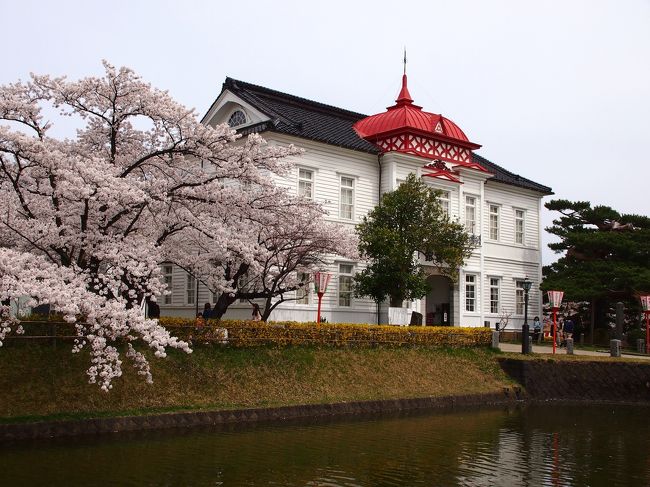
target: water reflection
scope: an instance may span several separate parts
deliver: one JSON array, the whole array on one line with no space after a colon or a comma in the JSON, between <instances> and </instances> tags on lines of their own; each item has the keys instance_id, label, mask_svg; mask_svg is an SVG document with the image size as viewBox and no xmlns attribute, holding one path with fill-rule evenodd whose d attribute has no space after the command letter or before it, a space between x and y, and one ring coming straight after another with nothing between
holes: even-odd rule
<instances>
[{"instance_id":1,"label":"water reflection","mask_svg":"<svg viewBox=\"0 0 650 487\"><path fill-rule=\"evenodd\" d=\"M650 408L635 406L599 406L550 404L513 409L470 410L451 413L432 413L272 425L262 424L195 430L154 432L86 438L16 443L0 447L0 485L163 485L288 486L414 486L419 485L466 486L585 486L650 485L650 443L646 418Z\"/></svg>"}]
</instances>

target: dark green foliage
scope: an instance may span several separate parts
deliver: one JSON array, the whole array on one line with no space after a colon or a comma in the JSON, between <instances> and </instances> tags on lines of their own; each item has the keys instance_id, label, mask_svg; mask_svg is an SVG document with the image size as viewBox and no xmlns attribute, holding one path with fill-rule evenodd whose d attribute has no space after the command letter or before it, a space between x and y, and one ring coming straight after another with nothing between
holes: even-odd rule
<instances>
[{"instance_id":1,"label":"dark green foliage","mask_svg":"<svg viewBox=\"0 0 650 487\"><path fill-rule=\"evenodd\" d=\"M567 200L552 200L544 206L558 212L562 215L546 230L561 240L548 245L553 251L566 253L558 261L544 268L544 279L541 289L560 289L565 291L565 300L596 302L606 313L607 305L619 301L624 301L629 308L638 309L637 292L650 292L650 218L645 216L620 214L608 206L593 206L588 202L571 202Z\"/></svg>"},{"instance_id":2,"label":"dark green foliage","mask_svg":"<svg viewBox=\"0 0 650 487\"><path fill-rule=\"evenodd\" d=\"M389 297L392 306L401 306L402 301L422 298L429 290L424 270L415 256L418 252L429 259L443 274L455 279L459 269L471 252L470 237L460 224L450 221L441 208L437 192L411 174L397 190L383 195L380 204L369 213L357 227L360 254L369 261L369 266L356 276L355 293L359 296L370 296L378 303Z\"/></svg>"}]
</instances>

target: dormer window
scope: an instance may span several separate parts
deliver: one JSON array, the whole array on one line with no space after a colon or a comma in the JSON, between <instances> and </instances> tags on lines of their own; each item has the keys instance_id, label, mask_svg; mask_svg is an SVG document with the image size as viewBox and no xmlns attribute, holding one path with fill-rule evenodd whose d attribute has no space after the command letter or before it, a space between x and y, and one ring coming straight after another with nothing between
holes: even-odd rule
<instances>
[{"instance_id":1,"label":"dormer window","mask_svg":"<svg viewBox=\"0 0 650 487\"><path fill-rule=\"evenodd\" d=\"M248 121L247 120L245 113L241 110L237 110L233 112L228 120L228 124L231 128L239 126L244 124Z\"/></svg>"}]
</instances>

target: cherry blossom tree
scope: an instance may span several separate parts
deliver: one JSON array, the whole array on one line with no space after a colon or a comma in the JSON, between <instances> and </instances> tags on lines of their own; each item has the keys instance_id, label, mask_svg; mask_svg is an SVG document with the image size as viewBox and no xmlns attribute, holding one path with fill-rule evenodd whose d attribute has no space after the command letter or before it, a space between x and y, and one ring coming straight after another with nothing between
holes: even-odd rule
<instances>
[{"instance_id":1,"label":"cherry blossom tree","mask_svg":"<svg viewBox=\"0 0 650 487\"><path fill-rule=\"evenodd\" d=\"M310 276L316 271L327 267L331 262L333 256L341 256L353 259L358 259L356 236L343 226L333 223L328 223L314 210L297 214L282 225L262 234L261 244L266 251L265 259L260 262L260 269L239 293L241 297L249 299L264 298L261 320L266 321L274 309L285 301L297 300L298 296L295 291L309 286L311 278L303 280L299 279L300 274Z\"/></svg>"},{"instance_id":2,"label":"cherry blossom tree","mask_svg":"<svg viewBox=\"0 0 650 487\"><path fill-rule=\"evenodd\" d=\"M105 76L73 80L32 75L30 82L17 82L0 89L0 300L30 295L33 304L47 303L76 325L79 338L73 350L78 351L88 345L91 351L90 380L109 390L113 378L121 375L121 361L115 342L119 339L128 342L128 358L150 380L146 358L132 346L145 343L160 357L168 346L190 351L186 344L170 337L156 322L142 317L138 305L145 297L158 297L165 289L158 264L173 254L195 255L188 235L204 235L211 243L211 258L223 263L235 253L241 261L253 263L260 248L250 222L269 223L267 208L276 208L285 196L271 183L269 175L286 173L291 164L285 156L298 153L294 148L270 147L257 135L238 143L236 134L226 126L209 127L199 123L195 113L176 103L167 93L152 87L126 68L117 69L105 62ZM44 119L42 107L50 105L63 117L72 117L82 123L74 138L61 140L50 135L53 123ZM4 310L0 327L0 342L16 325ZM229 289L231 283L228 275L211 274L214 289ZM241 190L247 186L255 186L256 192Z\"/></svg>"},{"instance_id":3,"label":"cherry blossom tree","mask_svg":"<svg viewBox=\"0 0 650 487\"><path fill-rule=\"evenodd\" d=\"M249 211L261 204L265 211L250 212L248 219L239 228L242 239L256 243L251 253L244 253L238 248L232 248L224 252L214 234L204 228L199 231L189 229L178 237L191 242L196 253L189 254L179 251L183 246L169 246L177 251L168 260L179 263L216 295L213 312L213 318L221 318L231 304L240 299L264 299L262 318L265 322L273 310L284 301L295 300L295 290L310 283L298 279L298 273L310 274L328 265L334 255L357 258L357 241L353 232L335 223L326 221L326 213L320 205L308 199L292 196L277 187L272 199L261 198L267 191L261 192L257 184L245 187L249 200ZM222 216L221 225L229 226L235 223L230 221L233 217L242 223L242 212Z\"/></svg>"}]
</instances>

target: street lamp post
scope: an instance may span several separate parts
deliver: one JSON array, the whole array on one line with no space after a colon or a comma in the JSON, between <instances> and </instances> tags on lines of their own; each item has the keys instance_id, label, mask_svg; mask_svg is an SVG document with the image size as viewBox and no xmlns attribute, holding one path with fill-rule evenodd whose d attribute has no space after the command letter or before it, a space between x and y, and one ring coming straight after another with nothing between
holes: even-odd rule
<instances>
[{"instance_id":1,"label":"street lamp post","mask_svg":"<svg viewBox=\"0 0 650 487\"><path fill-rule=\"evenodd\" d=\"M529 292L533 282L526 277L523 282L524 296L524 323L522 327L522 354L527 354L531 352L530 347L529 333L528 316L528 312Z\"/></svg>"},{"instance_id":2,"label":"street lamp post","mask_svg":"<svg viewBox=\"0 0 650 487\"><path fill-rule=\"evenodd\" d=\"M556 351L556 342L557 320L557 311L559 310L562 300L564 292L551 290L552 291L548 291L548 295L549 301L551 305L553 313L553 355Z\"/></svg>"},{"instance_id":3,"label":"street lamp post","mask_svg":"<svg viewBox=\"0 0 650 487\"><path fill-rule=\"evenodd\" d=\"M329 282L331 278L331 274L324 272L316 272L314 276L314 283L316 292L318 296L317 324L317 326L320 326L321 318L321 306L322 298L326 291Z\"/></svg>"},{"instance_id":4,"label":"street lamp post","mask_svg":"<svg viewBox=\"0 0 650 487\"><path fill-rule=\"evenodd\" d=\"M640 298L646 322L646 354L650 354L650 294L645 295L641 295Z\"/></svg>"}]
</instances>

